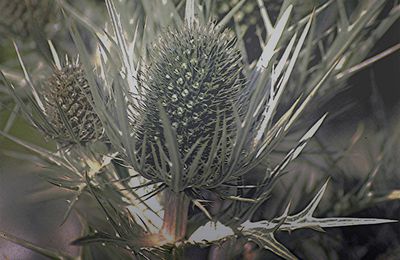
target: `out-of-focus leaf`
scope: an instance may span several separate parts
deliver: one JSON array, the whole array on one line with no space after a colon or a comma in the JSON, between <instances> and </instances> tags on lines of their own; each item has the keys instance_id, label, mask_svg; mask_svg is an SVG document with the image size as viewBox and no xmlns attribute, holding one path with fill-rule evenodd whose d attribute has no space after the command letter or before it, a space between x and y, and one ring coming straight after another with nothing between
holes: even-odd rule
<instances>
[{"instance_id":1,"label":"out-of-focus leaf","mask_svg":"<svg viewBox=\"0 0 400 260\"><path fill-rule=\"evenodd\" d=\"M9 234L4 232L0 232L0 238L1 238L19 245L35 252L50 259L57 260L76 260L75 258L66 254L62 252L41 247L25 240L21 239Z\"/></svg>"}]
</instances>

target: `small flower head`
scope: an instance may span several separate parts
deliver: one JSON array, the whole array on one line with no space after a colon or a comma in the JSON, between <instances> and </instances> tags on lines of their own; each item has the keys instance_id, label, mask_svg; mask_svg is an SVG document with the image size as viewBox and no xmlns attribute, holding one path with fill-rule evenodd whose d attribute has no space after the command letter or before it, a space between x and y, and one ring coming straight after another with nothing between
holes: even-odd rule
<instances>
[{"instance_id":1,"label":"small flower head","mask_svg":"<svg viewBox=\"0 0 400 260\"><path fill-rule=\"evenodd\" d=\"M0 19L0 32L6 33L21 37L26 37L30 34L30 30L33 24L39 28L43 27L49 22L50 18L54 12L53 1L45 0L0 0L0 8L1 12Z\"/></svg>"},{"instance_id":2,"label":"small flower head","mask_svg":"<svg viewBox=\"0 0 400 260\"><path fill-rule=\"evenodd\" d=\"M43 90L43 94L45 102L45 111L49 121L54 129L54 133L47 133L50 137L63 144L71 144L78 143L83 144L100 139L103 135L103 128L100 120L93 108L93 102L91 92L83 70L78 62L73 63L67 60L65 64L60 70L56 69L46 83Z\"/></svg>"},{"instance_id":3,"label":"small flower head","mask_svg":"<svg viewBox=\"0 0 400 260\"><path fill-rule=\"evenodd\" d=\"M143 100L138 119L139 123L135 125L139 141L146 137L147 145L141 145L140 150L147 155L144 170L146 177L163 181L168 185L172 177L173 171L166 167L167 171L160 174L160 169L156 166L163 153L168 150L165 138L165 129L160 114L161 110L166 111L171 127L176 135L176 142L182 162L181 173L182 179L182 188L212 186L222 178L226 153L230 152L232 140L235 132L234 106L237 106L239 95L245 84L242 72L242 65L240 51L236 48L235 41L227 31L220 32L213 23L206 25L193 24L180 30L171 29L164 33L152 47L149 69L144 71L139 83L144 89Z\"/></svg>"}]
</instances>

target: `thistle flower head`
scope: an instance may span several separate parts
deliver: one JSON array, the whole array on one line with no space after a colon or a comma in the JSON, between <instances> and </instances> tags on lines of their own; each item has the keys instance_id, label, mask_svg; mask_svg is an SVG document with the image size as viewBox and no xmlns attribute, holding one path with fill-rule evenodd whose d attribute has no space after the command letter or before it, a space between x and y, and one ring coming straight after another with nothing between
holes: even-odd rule
<instances>
[{"instance_id":1,"label":"thistle flower head","mask_svg":"<svg viewBox=\"0 0 400 260\"><path fill-rule=\"evenodd\" d=\"M176 135L176 142L180 157L185 159L182 166L183 186L211 186L217 179L221 178L223 159L222 149L214 149L222 135L222 125L225 124L226 148L224 152L229 154L230 144L230 139L235 133L234 107L237 103L239 95L245 84L241 71L242 67L240 51L235 47L235 41L227 31L220 32L213 23L206 25L193 24L178 31L173 29L167 30L152 47L149 67L139 81L144 89L143 100L139 113L142 118L136 128L140 141L146 135L148 144L140 149L147 154L144 172L150 178L160 179L168 185L172 172L160 173L156 166L159 157L167 150L164 135L165 130L160 115L160 108L165 111ZM206 172L213 171L211 176Z\"/></svg>"},{"instance_id":2,"label":"thistle flower head","mask_svg":"<svg viewBox=\"0 0 400 260\"><path fill-rule=\"evenodd\" d=\"M91 141L95 141L101 138L103 134L103 128L100 120L93 108L92 103L92 97L88 83L85 77L85 74L78 61L71 63L68 59L61 69L56 69L46 83L42 92L45 102L45 112L54 130L52 133L46 133L52 138L61 143L66 144L77 143L84 144Z\"/></svg>"},{"instance_id":3,"label":"thistle flower head","mask_svg":"<svg viewBox=\"0 0 400 260\"><path fill-rule=\"evenodd\" d=\"M54 12L52 7L53 5L52 1L46 0L0 0L0 8L1 12L0 19L0 32L3 32L15 35L21 37L26 37L30 34L30 30L33 21L36 23L35 26L43 27L48 23L52 12Z\"/></svg>"},{"instance_id":4,"label":"thistle flower head","mask_svg":"<svg viewBox=\"0 0 400 260\"><path fill-rule=\"evenodd\" d=\"M235 19L238 23L242 31L246 31L252 26L254 26L263 22L258 5L257 0L247 0L242 6L235 14ZM239 0L217 0L216 3L216 12L218 17L222 18L239 3ZM269 16L274 22L279 14L283 1L284 0L267 0L263 1L268 11Z\"/></svg>"}]
</instances>

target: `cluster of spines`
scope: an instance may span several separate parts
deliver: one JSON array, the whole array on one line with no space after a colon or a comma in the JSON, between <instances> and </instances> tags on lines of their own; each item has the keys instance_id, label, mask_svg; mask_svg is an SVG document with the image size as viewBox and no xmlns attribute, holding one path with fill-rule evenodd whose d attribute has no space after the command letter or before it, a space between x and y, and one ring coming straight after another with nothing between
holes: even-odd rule
<instances>
[{"instance_id":1,"label":"cluster of spines","mask_svg":"<svg viewBox=\"0 0 400 260\"><path fill-rule=\"evenodd\" d=\"M55 69L53 74L47 81L42 91L45 102L45 112L50 122L54 129L54 131L47 133L51 138L62 144L84 144L101 139L104 131L100 120L93 108L93 100L88 82L85 77L85 73L78 60L75 62L71 62L67 59L65 65L60 69Z\"/></svg>"}]
</instances>

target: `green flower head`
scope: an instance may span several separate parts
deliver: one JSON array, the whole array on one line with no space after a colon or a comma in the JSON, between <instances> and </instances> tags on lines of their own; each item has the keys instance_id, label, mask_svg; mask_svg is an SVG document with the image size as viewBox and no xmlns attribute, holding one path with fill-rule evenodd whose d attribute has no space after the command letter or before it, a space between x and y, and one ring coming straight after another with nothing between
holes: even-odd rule
<instances>
[{"instance_id":1,"label":"green flower head","mask_svg":"<svg viewBox=\"0 0 400 260\"><path fill-rule=\"evenodd\" d=\"M14 36L22 37L26 37L30 35L30 31L34 23L38 28L42 28L49 22L55 11L53 7L54 7L53 1L45 0L0 0L0 8L1 12L0 19L0 33L10 34Z\"/></svg>"},{"instance_id":2,"label":"green flower head","mask_svg":"<svg viewBox=\"0 0 400 260\"><path fill-rule=\"evenodd\" d=\"M168 149L165 139L165 125L160 117L161 110L165 112L176 137L176 142L179 155L182 159L182 164L180 169L182 178L182 188L211 186L222 177L226 153L229 153L235 132L234 108L239 109L238 102L239 96L245 85L245 80L242 73L242 65L240 52L236 47L235 39L226 31L220 32L214 24L200 25L195 23L191 26L187 25L181 30L170 29L163 33L157 42L153 44L150 53L150 65L142 74L140 78L140 84L144 91L138 115L135 125L137 135L139 140L147 140L145 145L141 144L139 150L147 155L144 164L142 171L146 177L162 181L168 185L174 173L168 165L160 172L159 160Z\"/></svg>"},{"instance_id":3,"label":"green flower head","mask_svg":"<svg viewBox=\"0 0 400 260\"><path fill-rule=\"evenodd\" d=\"M45 102L45 112L53 128L52 132L46 134L61 144L72 144L77 143L84 144L88 142L99 140L103 135L104 131L100 120L93 108L92 103L93 101L88 82L85 77L85 74L78 61L72 62L67 60L64 66L60 69L55 69L52 76L47 81L43 90L43 95Z\"/></svg>"}]
</instances>

